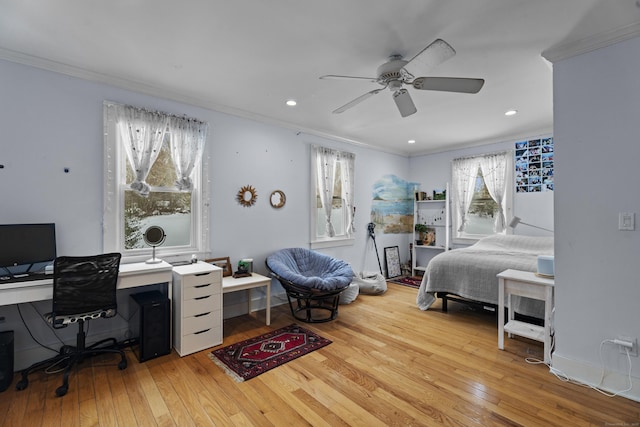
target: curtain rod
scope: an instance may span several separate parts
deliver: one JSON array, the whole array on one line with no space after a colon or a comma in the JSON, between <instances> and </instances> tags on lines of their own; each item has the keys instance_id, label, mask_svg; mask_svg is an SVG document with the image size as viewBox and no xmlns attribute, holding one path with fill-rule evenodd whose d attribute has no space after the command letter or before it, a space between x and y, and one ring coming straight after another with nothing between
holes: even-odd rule
<instances>
[{"instance_id":1,"label":"curtain rod","mask_svg":"<svg viewBox=\"0 0 640 427\"><path fill-rule=\"evenodd\" d=\"M175 118L195 121L201 124L208 124L208 122L195 118L187 116L186 114L181 115L165 112L166 111L155 110L143 107L140 107L128 104L124 104L110 101L103 101L104 104L108 106L117 106L128 107L147 112L161 114L166 116Z\"/></svg>"},{"instance_id":2,"label":"curtain rod","mask_svg":"<svg viewBox=\"0 0 640 427\"><path fill-rule=\"evenodd\" d=\"M479 157L483 157L488 156L502 154L513 152L513 150L506 149L508 150L503 150L494 152L481 154L466 156L455 158L451 160L453 161L471 159Z\"/></svg>"}]
</instances>

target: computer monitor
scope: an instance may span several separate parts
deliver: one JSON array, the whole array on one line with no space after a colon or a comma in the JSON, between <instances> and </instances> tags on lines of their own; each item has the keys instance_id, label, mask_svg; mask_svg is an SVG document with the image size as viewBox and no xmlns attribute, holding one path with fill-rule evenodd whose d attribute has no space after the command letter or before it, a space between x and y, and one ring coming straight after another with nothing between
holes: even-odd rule
<instances>
[{"instance_id":1,"label":"computer monitor","mask_svg":"<svg viewBox=\"0 0 640 427\"><path fill-rule=\"evenodd\" d=\"M41 224L8 224L0 225L0 269L10 273L25 272L29 272L36 264L52 262L56 257L56 246L55 223L43 223Z\"/></svg>"}]
</instances>

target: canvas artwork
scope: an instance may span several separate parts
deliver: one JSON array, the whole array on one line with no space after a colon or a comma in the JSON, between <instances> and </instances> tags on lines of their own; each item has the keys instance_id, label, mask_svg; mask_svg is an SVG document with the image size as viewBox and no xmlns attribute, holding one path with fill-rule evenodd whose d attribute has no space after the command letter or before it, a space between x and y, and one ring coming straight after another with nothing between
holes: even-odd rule
<instances>
[{"instance_id":1,"label":"canvas artwork","mask_svg":"<svg viewBox=\"0 0 640 427\"><path fill-rule=\"evenodd\" d=\"M374 183L372 194L371 221L381 233L393 234L413 232L413 210L415 194L415 189L420 184L406 181L394 175L385 175Z\"/></svg>"},{"instance_id":2,"label":"canvas artwork","mask_svg":"<svg viewBox=\"0 0 640 427\"><path fill-rule=\"evenodd\" d=\"M553 183L554 171L554 156L553 137L516 142L515 145L515 168L516 192L520 193L529 192L534 192L553 191L554 187Z\"/></svg>"}]
</instances>

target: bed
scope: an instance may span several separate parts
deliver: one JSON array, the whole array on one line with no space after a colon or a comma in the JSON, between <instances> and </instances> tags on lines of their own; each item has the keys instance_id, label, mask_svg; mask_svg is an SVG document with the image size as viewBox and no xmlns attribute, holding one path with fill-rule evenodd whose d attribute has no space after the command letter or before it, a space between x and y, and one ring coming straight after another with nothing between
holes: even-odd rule
<instances>
[{"instance_id":1,"label":"bed","mask_svg":"<svg viewBox=\"0 0 640 427\"><path fill-rule=\"evenodd\" d=\"M429 262L421 283L416 301L420 310L426 310L435 302L438 297L443 299L443 312L447 309L446 303L448 299L480 305L493 311L498 304L498 281L497 274L507 269L537 272L537 255L553 255L553 237L540 237L516 235L494 235L483 238L469 247L451 250L437 255ZM522 315L543 319L544 309L544 302L535 300L514 297L512 302L516 312Z\"/></svg>"}]
</instances>

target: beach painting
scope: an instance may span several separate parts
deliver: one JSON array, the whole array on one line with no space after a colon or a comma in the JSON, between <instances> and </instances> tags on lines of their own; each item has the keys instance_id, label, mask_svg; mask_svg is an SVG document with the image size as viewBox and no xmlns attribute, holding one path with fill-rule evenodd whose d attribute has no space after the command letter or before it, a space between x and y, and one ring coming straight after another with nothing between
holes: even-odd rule
<instances>
[{"instance_id":1,"label":"beach painting","mask_svg":"<svg viewBox=\"0 0 640 427\"><path fill-rule=\"evenodd\" d=\"M389 234L412 233L413 227L414 191L419 187L419 183L409 182L404 180L394 175L385 175L376 181L373 186L372 197L371 220L376 226L376 231Z\"/></svg>"}]
</instances>

